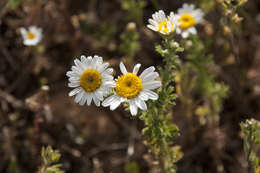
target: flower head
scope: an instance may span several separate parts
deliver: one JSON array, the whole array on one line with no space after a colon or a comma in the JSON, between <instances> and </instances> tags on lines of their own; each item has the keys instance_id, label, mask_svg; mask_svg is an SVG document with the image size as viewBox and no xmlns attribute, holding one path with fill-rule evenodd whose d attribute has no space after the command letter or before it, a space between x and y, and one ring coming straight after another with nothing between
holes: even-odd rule
<instances>
[{"instance_id":1,"label":"flower head","mask_svg":"<svg viewBox=\"0 0 260 173\"><path fill-rule=\"evenodd\" d=\"M130 111L132 115L136 115L139 107L142 110L147 110L147 107L145 102L149 99L156 100L158 99L158 94L152 91L151 90L155 89L161 86L161 82L155 80L159 75L156 71L155 73L155 68L152 66L146 69L142 72L140 76L137 76L137 74L141 65L142 64L137 64L135 65L132 73L127 71L125 66L121 61L120 65L120 69L123 75L119 76L119 77L116 81L115 88L116 94L112 95L104 100L102 104L105 107L110 106L110 110L114 110L123 102L128 101L130 106Z\"/></svg>"},{"instance_id":2,"label":"flower head","mask_svg":"<svg viewBox=\"0 0 260 173\"><path fill-rule=\"evenodd\" d=\"M129 22L126 27L127 30L130 31L135 31L136 29L136 23L134 22Z\"/></svg>"},{"instance_id":3,"label":"flower head","mask_svg":"<svg viewBox=\"0 0 260 173\"><path fill-rule=\"evenodd\" d=\"M27 31L24 27L20 28L21 35L22 34L24 46L25 45L29 46L36 45L41 41L42 37L42 29L35 26L30 26Z\"/></svg>"},{"instance_id":4,"label":"flower head","mask_svg":"<svg viewBox=\"0 0 260 173\"><path fill-rule=\"evenodd\" d=\"M148 20L149 24L148 23L147 27L152 30L160 33L166 35L168 35L174 32L179 24L177 17L172 11L169 16L166 17L165 12L161 10L157 12L156 12L152 15L152 19L150 19Z\"/></svg>"},{"instance_id":5,"label":"flower head","mask_svg":"<svg viewBox=\"0 0 260 173\"><path fill-rule=\"evenodd\" d=\"M200 9L195 9L195 6L192 4L188 4L184 3L182 8L178 9L178 14L177 12L178 17L178 21L181 22L180 26L178 27L176 31L177 33L182 35L183 38L187 38L189 35L190 34L196 34L197 32L195 25L202 22L204 14Z\"/></svg>"},{"instance_id":6,"label":"flower head","mask_svg":"<svg viewBox=\"0 0 260 173\"><path fill-rule=\"evenodd\" d=\"M69 94L69 96L73 96L76 95L75 100L73 100L83 106L87 101L87 105L90 105L93 98L93 100L96 105L96 106L100 106L100 101L103 101L103 97L107 95L115 85L115 83L111 74L114 70L112 68L108 68L109 64L110 63L103 63L103 61L102 57L96 55L93 57L90 56L86 57L84 55L80 57L80 59L81 60L77 59L74 60L75 66L72 66L72 70L67 72L67 76L69 77L69 81L68 86L75 89L72 90Z\"/></svg>"}]
</instances>

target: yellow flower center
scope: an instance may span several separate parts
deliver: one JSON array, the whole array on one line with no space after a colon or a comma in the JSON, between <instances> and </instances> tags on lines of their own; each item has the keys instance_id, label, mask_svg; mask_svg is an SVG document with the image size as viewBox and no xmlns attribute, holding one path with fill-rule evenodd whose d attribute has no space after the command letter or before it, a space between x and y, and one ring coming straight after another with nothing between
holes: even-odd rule
<instances>
[{"instance_id":1,"label":"yellow flower center","mask_svg":"<svg viewBox=\"0 0 260 173\"><path fill-rule=\"evenodd\" d=\"M193 16L189 14L182 14L180 18L179 17L179 22L181 22L180 27L182 29L187 29L195 25L196 24L195 20Z\"/></svg>"},{"instance_id":2,"label":"yellow flower center","mask_svg":"<svg viewBox=\"0 0 260 173\"><path fill-rule=\"evenodd\" d=\"M31 33L32 32L27 32L27 37L30 41L31 40L35 38L35 34Z\"/></svg>"},{"instance_id":3,"label":"yellow flower center","mask_svg":"<svg viewBox=\"0 0 260 173\"><path fill-rule=\"evenodd\" d=\"M80 84L83 89L87 92L93 92L101 86L102 80L101 75L97 70L91 69L87 69L89 70L86 70L81 74L80 79Z\"/></svg>"},{"instance_id":4,"label":"yellow flower center","mask_svg":"<svg viewBox=\"0 0 260 173\"><path fill-rule=\"evenodd\" d=\"M163 27L163 32L166 32L164 33L169 32L168 28L167 27L167 21L162 21L164 22L160 22L158 26L158 30L160 33Z\"/></svg>"},{"instance_id":5,"label":"yellow flower center","mask_svg":"<svg viewBox=\"0 0 260 173\"><path fill-rule=\"evenodd\" d=\"M139 94L143 87L142 84L141 79L136 75L132 73L127 73L127 74L123 76L123 75L119 77L116 83L116 91L119 96L130 99L133 98L134 98Z\"/></svg>"},{"instance_id":6,"label":"yellow flower center","mask_svg":"<svg viewBox=\"0 0 260 173\"><path fill-rule=\"evenodd\" d=\"M167 24L167 20L164 21L159 23L158 28L158 30L159 32L163 31L164 33L168 33L173 31L173 23L171 26L170 30L168 29Z\"/></svg>"},{"instance_id":7,"label":"yellow flower center","mask_svg":"<svg viewBox=\"0 0 260 173\"><path fill-rule=\"evenodd\" d=\"M260 173L260 167L258 167L255 172L256 173Z\"/></svg>"}]
</instances>

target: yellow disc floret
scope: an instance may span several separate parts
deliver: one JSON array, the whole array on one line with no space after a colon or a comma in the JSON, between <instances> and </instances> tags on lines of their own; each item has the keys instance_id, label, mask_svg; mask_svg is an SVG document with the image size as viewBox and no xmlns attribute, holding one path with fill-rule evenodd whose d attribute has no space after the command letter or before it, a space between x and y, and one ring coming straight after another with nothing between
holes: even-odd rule
<instances>
[{"instance_id":1,"label":"yellow disc floret","mask_svg":"<svg viewBox=\"0 0 260 173\"><path fill-rule=\"evenodd\" d=\"M89 69L87 70L86 70L81 74L80 79L80 84L83 89L87 92L93 92L101 86L102 80L101 75L97 70L93 69Z\"/></svg>"},{"instance_id":2,"label":"yellow disc floret","mask_svg":"<svg viewBox=\"0 0 260 173\"><path fill-rule=\"evenodd\" d=\"M179 22L181 22L180 27L182 29L187 29L194 26L196 24L195 20L193 16L189 14L182 14L180 18L179 17Z\"/></svg>"},{"instance_id":3,"label":"yellow disc floret","mask_svg":"<svg viewBox=\"0 0 260 173\"><path fill-rule=\"evenodd\" d=\"M31 40L35 38L35 34L31 33L32 32L27 32L27 37L30 41Z\"/></svg>"},{"instance_id":4,"label":"yellow disc floret","mask_svg":"<svg viewBox=\"0 0 260 173\"><path fill-rule=\"evenodd\" d=\"M136 75L132 73L127 73L127 74L123 76L123 75L119 77L116 83L116 91L119 96L130 99L133 98L134 98L139 94L143 87L142 84L141 79Z\"/></svg>"},{"instance_id":5,"label":"yellow disc floret","mask_svg":"<svg viewBox=\"0 0 260 173\"><path fill-rule=\"evenodd\" d=\"M167 21L163 21L159 23L158 28L158 30L160 33L163 27L163 32L168 33L166 32L170 32L169 31L167 27Z\"/></svg>"}]
</instances>

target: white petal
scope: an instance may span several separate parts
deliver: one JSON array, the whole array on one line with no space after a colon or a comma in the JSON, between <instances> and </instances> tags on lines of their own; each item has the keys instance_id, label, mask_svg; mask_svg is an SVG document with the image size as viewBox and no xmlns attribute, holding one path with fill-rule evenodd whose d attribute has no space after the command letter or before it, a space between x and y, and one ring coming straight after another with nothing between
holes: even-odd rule
<instances>
[{"instance_id":1,"label":"white petal","mask_svg":"<svg viewBox=\"0 0 260 173\"><path fill-rule=\"evenodd\" d=\"M182 8L189 8L189 5L186 3L184 3Z\"/></svg>"},{"instance_id":2,"label":"white petal","mask_svg":"<svg viewBox=\"0 0 260 173\"><path fill-rule=\"evenodd\" d=\"M82 89L76 96L74 100L76 103L79 103L84 95L84 91Z\"/></svg>"},{"instance_id":3,"label":"white petal","mask_svg":"<svg viewBox=\"0 0 260 173\"><path fill-rule=\"evenodd\" d=\"M187 31L183 31L181 35L182 35L183 38L187 38L189 36L189 32Z\"/></svg>"},{"instance_id":4,"label":"white petal","mask_svg":"<svg viewBox=\"0 0 260 173\"><path fill-rule=\"evenodd\" d=\"M180 28L177 28L176 31L177 34L181 34L181 32L182 32Z\"/></svg>"},{"instance_id":5,"label":"white petal","mask_svg":"<svg viewBox=\"0 0 260 173\"><path fill-rule=\"evenodd\" d=\"M100 101L94 94L93 97L94 102L98 108L100 105Z\"/></svg>"},{"instance_id":6,"label":"white petal","mask_svg":"<svg viewBox=\"0 0 260 173\"><path fill-rule=\"evenodd\" d=\"M113 76L112 75L104 74L103 72L102 77L102 81L108 81L106 80L110 81L113 80Z\"/></svg>"},{"instance_id":7,"label":"white petal","mask_svg":"<svg viewBox=\"0 0 260 173\"><path fill-rule=\"evenodd\" d=\"M120 101L121 103L127 101L127 98L121 97L120 96Z\"/></svg>"},{"instance_id":8,"label":"white petal","mask_svg":"<svg viewBox=\"0 0 260 173\"><path fill-rule=\"evenodd\" d=\"M197 9L192 13L194 18L195 18L196 23L201 23L203 21L204 13L201 9Z\"/></svg>"},{"instance_id":9,"label":"white petal","mask_svg":"<svg viewBox=\"0 0 260 173\"><path fill-rule=\"evenodd\" d=\"M164 21L166 18L165 14L163 10L161 10L160 9L159 14L160 21Z\"/></svg>"},{"instance_id":10,"label":"white petal","mask_svg":"<svg viewBox=\"0 0 260 173\"><path fill-rule=\"evenodd\" d=\"M103 97L108 95L108 94L112 92L112 88L108 87L101 86L98 90L100 92L102 92L102 100L101 100L102 102L104 98Z\"/></svg>"},{"instance_id":11,"label":"white petal","mask_svg":"<svg viewBox=\"0 0 260 173\"><path fill-rule=\"evenodd\" d=\"M161 86L161 82L159 81L149 81L151 82L147 82L143 83L143 88L146 89L155 89L160 87Z\"/></svg>"},{"instance_id":12,"label":"white petal","mask_svg":"<svg viewBox=\"0 0 260 173\"><path fill-rule=\"evenodd\" d=\"M77 83L80 82L80 79L74 77L70 77L72 78L69 78L69 82L73 83Z\"/></svg>"},{"instance_id":13,"label":"white petal","mask_svg":"<svg viewBox=\"0 0 260 173\"><path fill-rule=\"evenodd\" d=\"M78 92L82 89L79 87L77 88L76 88L71 91L70 91L68 95L71 96L76 95L74 94L80 93Z\"/></svg>"},{"instance_id":14,"label":"white petal","mask_svg":"<svg viewBox=\"0 0 260 173\"><path fill-rule=\"evenodd\" d=\"M85 65L87 69L89 69L91 65L92 60L92 56L88 56L86 60L83 61L83 62Z\"/></svg>"},{"instance_id":15,"label":"white petal","mask_svg":"<svg viewBox=\"0 0 260 173\"><path fill-rule=\"evenodd\" d=\"M147 101L149 98L147 94L145 92L141 91L138 96L139 98L145 101Z\"/></svg>"},{"instance_id":16,"label":"white petal","mask_svg":"<svg viewBox=\"0 0 260 173\"><path fill-rule=\"evenodd\" d=\"M112 95L107 98L102 102L102 106L106 107L110 105L111 105L111 104L114 100L116 96L117 95Z\"/></svg>"},{"instance_id":17,"label":"white petal","mask_svg":"<svg viewBox=\"0 0 260 173\"><path fill-rule=\"evenodd\" d=\"M116 95L116 98L115 96L113 102L111 102L110 106L110 110L112 110L112 111L116 109L121 103L121 101L120 96Z\"/></svg>"},{"instance_id":18,"label":"white petal","mask_svg":"<svg viewBox=\"0 0 260 173\"><path fill-rule=\"evenodd\" d=\"M158 98L158 94L150 90L144 90L142 91L149 99L153 100L157 100Z\"/></svg>"},{"instance_id":19,"label":"white petal","mask_svg":"<svg viewBox=\"0 0 260 173\"><path fill-rule=\"evenodd\" d=\"M87 105L89 106L91 103L93 96L93 94L91 93L86 93L87 99Z\"/></svg>"},{"instance_id":20,"label":"white petal","mask_svg":"<svg viewBox=\"0 0 260 173\"><path fill-rule=\"evenodd\" d=\"M83 71L85 70L85 66L77 59L75 59L74 62L77 67Z\"/></svg>"},{"instance_id":21,"label":"white petal","mask_svg":"<svg viewBox=\"0 0 260 173\"><path fill-rule=\"evenodd\" d=\"M101 101L103 100L103 92L99 90L96 90L98 91L94 91L96 92L94 93L97 98Z\"/></svg>"},{"instance_id":22,"label":"white petal","mask_svg":"<svg viewBox=\"0 0 260 173\"><path fill-rule=\"evenodd\" d=\"M98 56L97 62L97 66L100 66L103 62L103 58L100 56Z\"/></svg>"},{"instance_id":23,"label":"white petal","mask_svg":"<svg viewBox=\"0 0 260 173\"><path fill-rule=\"evenodd\" d=\"M29 28L28 28L30 32L33 32L34 33L38 31L38 30L36 26L29 26Z\"/></svg>"},{"instance_id":24,"label":"white petal","mask_svg":"<svg viewBox=\"0 0 260 173\"><path fill-rule=\"evenodd\" d=\"M155 21L160 22L161 22L158 14L160 13L156 12L152 15L152 16Z\"/></svg>"},{"instance_id":25,"label":"white petal","mask_svg":"<svg viewBox=\"0 0 260 173\"><path fill-rule=\"evenodd\" d=\"M26 29L22 27L21 29L20 27L20 31L24 40L25 39L28 37L26 36L27 32Z\"/></svg>"},{"instance_id":26,"label":"white petal","mask_svg":"<svg viewBox=\"0 0 260 173\"><path fill-rule=\"evenodd\" d=\"M30 46L36 45L39 41L35 39L30 40L26 38L24 41L24 44Z\"/></svg>"},{"instance_id":27,"label":"white petal","mask_svg":"<svg viewBox=\"0 0 260 173\"><path fill-rule=\"evenodd\" d=\"M152 26L156 26L157 24L157 22L152 19L148 19L148 21Z\"/></svg>"},{"instance_id":28,"label":"white petal","mask_svg":"<svg viewBox=\"0 0 260 173\"><path fill-rule=\"evenodd\" d=\"M125 66L123 62L120 62L120 69L123 75L126 75L127 71Z\"/></svg>"},{"instance_id":29,"label":"white petal","mask_svg":"<svg viewBox=\"0 0 260 173\"><path fill-rule=\"evenodd\" d=\"M138 98L136 98L134 99L137 106L142 110L147 110L147 107L146 103L142 100Z\"/></svg>"},{"instance_id":30,"label":"white petal","mask_svg":"<svg viewBox=\"0 0 260 173\"><path fill-rule=\"evenodd\" d=\"M69 77L69 80L78 80L79 82L80 78L79 76L72 76L74 77Z\"/></svg>"},{"instance_id":31,"label":"white petal","mask_svg":"<svg viewBox=\"0 0 260 173\"><path fill-rule=\"evenodd\" d=\"M168 21L167 24L168 33L172 32L173 30L172 31L172 26L171 22Z\"/></svg>"},{"instance_id":32,"label":"white petal","mask_svg":"<svg viewBox=\"0 0 260 173\"><path fill-rule=\"evenodd\" d=\"M73 72L74 71L68 71L66 74L66 76L71 77L78 77L79 75L78 74Z\"/></svg>"},{"instance_id":33,"label":"white petal","mask_svg":"<svg viewBox=\"0 0 260 173\"><path fill-rule=\"evenodd\" d=\"M138 109L135 103L134 99L131 99L129 103L130 107L130 111L131 115L135 116L136 114L137 116Z\"/></svg>"},{"instance_id":34,"label":"white petal","mask_svg":"<svg viewBox=\"0 0 260 173\"><path fill-rule=\"evenodd\" d=\"M113 72L113 68L108 68L102 73L111 74Z\"/></svg>"},{"instance_id":35,"label":"white petal","mask_svg":"<svg viewBox=\"0 0 260 173\"><path fill-rule=\"evenodd\" d=\"M100 66L103 62L103 60L101 56L99 56L95 55L93 59L91 65L94 67L92 68L96 68Z\"/></svg>"},{"instance_id":36,"label":"white petal","mask_svg":"<svg viewBox=\"0 0 260 173\"><path fill-rule=\"evenodd\" d=\"M145 82L151 81L157 78L159 75L157 72L152 72L148 74L143 77L142 81Z\"/></svg>"},{"instance_id":37,"label":"white petal","mask_svg":"<svg viewBox=\"0 0 260 173\"><path fill-rule=\"evenodd\" d=\"M141 66L141 64L137 64L134 66L133 73L134 74L136 75L138 72Z\"/></svg>"},{"instance_id":38,"label":"white petal","mask_svg":"<svg viewBox=\"0 0 260 173\"><path fill-rule=\"evenodd\" d=\"M76 66L72 66L72 71L78 74L78 75L82 75L81 74L83 71L77 67Z\"/></svg>"},{"instance_id":39,"label":"white petal","mask_svg":"<svg viewBox=\"0 0 260 173\"><path fill-rule=\"evenodd\" d=\"M191 34L197 34L197 31L195 27L192 27L188 29Z\"/></svg>"},{"instance_id":40,"label":"white petal","mask_svg":"<svg viewBox=\"0 0 260 173\"><path fill-rule=\"evenodd\" d=\"M116 85L115 81L107 81L103 83L102 86L107 87L109 87L114 88Z\"/></svg>"},{"instance_id":41,"label":"white petal","mask_svg":"<svg viewBox=\"0 0 260 173\"><path fill-rule=\"evenodd\" d=\"M139 77L140 77L142 80L144 76L154 71L155 69L156 68L152 66L148 68L143 71Z\"/></svg>"},{"instance_id":42,"label":"white petal","mask_svg":"<svg viewBox=\"0 0 260 173\"><path fill-rule=\"evenodd\" d=\"M98 57L99 56L95 55L92 60L90 65L92 68L96 68L98 59Z\"/></svg>"},{"instance_id":43,"label":"white petal","mask_svg":"<svg viewBox=\"0 0 260 173\"><path fill-rule=\"evenodd\" d=\"M152 15L152 18L157 22L159 22L159 19L158 19L156 14L157 12L156 13Z\"/></svg>"},{"instance_id":44,"label":"white petal","mask_svg":"<svg viewBox=\"0 0 260 173\"><path fill-rule=\"evenodd\" d=\"M83 63L87 61L87 59L85 55L81 55L80 59L82 63Z\"/></svg>"},{"instance_id":45,"label":"white petal","mask_svg":"<svg viewBox=\"0 0 260 173\"><path fill-rule=\"evenodd\" d=\"M86 102L87 98L87 97L86 93L85 92L81 99L79 103L82 107Z\"/></svg>"},{"instance_id":46,"label":"white petal","mask_svg":"<svg viewBox=\"0 0 260 173\"><path fill-rule=\"evenodd\" d=\"M152 25L147 25L148 28L154 31L158 31L158 28Z\"/></svg>"},{"instance_id":47,"label":"white petal","mask_svg":"<svg viewBox=\"0 0 260 173\"><path fill-rule=\"evenodd\" d=\"M100 66L96 68L98 69L98 70L101 74L109 65L109 63L105 63Z\"/></svg>"},{"instance_id":48,"label":"white petal","mask_svg":"<svg viewBox=\"0 0 260 173\"><path fill-rule=\"evenodd\" d=\"M190 4L190 8L192 11L195 7L195 5L194 4Z\"/></svg>"},{"instance_id":49,"label":"white petal","mask_svg":"<svg viewBox=\"0 0 260 173\"><path fill-rule=\"evenodd\" d=\"M68 83L68 87L71 87L72 88L80 86L80 83L79 82L73 83L75 82L71 83Z\"/></svg>"}]
</instances>

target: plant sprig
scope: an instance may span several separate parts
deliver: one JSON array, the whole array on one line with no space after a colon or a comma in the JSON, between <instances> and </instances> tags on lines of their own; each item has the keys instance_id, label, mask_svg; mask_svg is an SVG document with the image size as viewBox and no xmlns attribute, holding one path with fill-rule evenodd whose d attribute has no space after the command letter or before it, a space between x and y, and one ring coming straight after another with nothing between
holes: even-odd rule
<instances>
[{"instance_id":1,"label":"plant sprig","mask_svg":"<svg viewBox=\"0 0 260 173\"><path fill-rule=\"evenodd\" d=\"M241 123L240 125L242 133L243 143L244 141L244 150L248 164L248 169L249 173L256 173L260 168L259 158L260 146L260 122L254 119L249 119L251 120L245 120L247 121Z\"/></svg>"},{"instance_id":2,"label":"plant sprig","mask_svg":"<svg viewBox=\"0 0 260 173\"><path fill-rule=\"evenodd\" d=\"M162 45L158 45L155 47L157 52L162 56L165 64L164 68L159 68L162 84L161 89L158 94L160 98L156 101L148 103L149 111L143 111L140 119L144 121L146 127L143 129L143 133L146 138L146 144L151 147L151 151L155 156L163 173L174 173L178 170L175 164L182 156L182 153L179 146L173 146L174 140L180 135L179 130L176 124L172 123L172 106L174 106L177 95L175 94L173 85L175 73L176 68L180 65L180 61L177 53L183 51L183 48L180 47L178 43L168 37L165 37Z\"/></svg>"},{"instance_id":3,"label":"plant sprig","mask_svg":"<svg viewBox=\"0 0 260 173\"><path fill-rule=\"evenodd\" d=\"M42 164L40 168L39 169L38 173L65 173L63 172L65 171L61 170L62 164L58 164L57 162L59 161L61 156L59 151L57 150L53 150L52 147L48 146L49 147L42 147L41 154L42 160Z\"/></svg>"}]
</instances>

